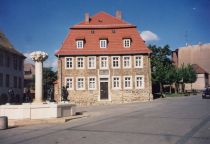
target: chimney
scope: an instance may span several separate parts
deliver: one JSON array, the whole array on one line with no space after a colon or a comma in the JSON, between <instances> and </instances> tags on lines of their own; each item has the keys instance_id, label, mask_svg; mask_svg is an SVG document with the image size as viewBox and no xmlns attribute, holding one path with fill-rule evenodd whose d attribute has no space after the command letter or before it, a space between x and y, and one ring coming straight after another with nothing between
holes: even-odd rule
<instances>
[{"instance_id":1,"label":"chimney","mask_svg":"<svg viewBox=\"0 0 210 144\"><path fill-rule=\"evenodd\" d=\"M89 13L85 13L85 22L89 23L90 19L90 17Z\"/></svg>"},{"instance_id":2,"label":"chimney","mask_svg":"<svg viewBox=\"0 0 210 144\"><path fill-rule=\"evenodd\" d=\"M117 10L116 13L116 18L121 19L122 19L122 15L121 11Z\"/></svg>"}]
</instances>

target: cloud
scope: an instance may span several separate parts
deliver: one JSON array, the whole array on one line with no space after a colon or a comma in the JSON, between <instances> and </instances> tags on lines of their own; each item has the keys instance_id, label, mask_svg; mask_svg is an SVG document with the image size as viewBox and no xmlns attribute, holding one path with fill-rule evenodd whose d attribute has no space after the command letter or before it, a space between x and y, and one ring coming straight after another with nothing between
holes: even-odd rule
<instances>
[{"instance_id":1,"label":"cloud","mask_svg":"<svg viewBox=\"0 0 210 144\"><path fill-rule=\"evenodd\" d=\"M47 59L44 63L44 67L51 67L52 69L52 70L56 71L57 69L57 59L56 58L54 59Z\"/></svg>"},{"instance_id":2,"label":"cloud","mask_svg":"<svg viewBox=\"0 0 210 144\"><path fill-rule=\"evenodd\" d=\"M30 53L32 52L27 52L22 54L26 57L25 62L28 63L32 63L33 64L34 63L30 57Z\"/></svg>"},{"instance_id":3,"label":"cloud","mask_svg":"<svg viewBox=\"0 0 210 144\"><path fill-rule=\"evenodd\" d=\"M157 36L158 35L150 31L142 31L140 35L141 35L142 39L147 42L150 41L155 41L159 40L159 37Z\"/></svg>"}]
</instances>

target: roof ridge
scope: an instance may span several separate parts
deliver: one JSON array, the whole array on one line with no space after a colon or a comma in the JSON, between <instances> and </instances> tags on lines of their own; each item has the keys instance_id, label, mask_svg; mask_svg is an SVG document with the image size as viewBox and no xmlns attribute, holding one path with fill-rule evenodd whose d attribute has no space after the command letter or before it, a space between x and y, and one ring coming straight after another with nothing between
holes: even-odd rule
<instances>
[{"instance_id":1,"label":"roof ridge","mask_svg":"<svg viewBox=\"0 0 210 144\"><path fill-rule=\"evenodd\" d=\"M104 28L110 28L114 27L115 28L119 26L120 27L127 27L129 26L136 27L136 26L122 19L117 18L117 17L110 14L104 11L101 11L92 16L90 16L90 21L88 23L84 21L81 22L72 26L71 28L101 28L99 27Z\"/></svg>"}]
</instances>

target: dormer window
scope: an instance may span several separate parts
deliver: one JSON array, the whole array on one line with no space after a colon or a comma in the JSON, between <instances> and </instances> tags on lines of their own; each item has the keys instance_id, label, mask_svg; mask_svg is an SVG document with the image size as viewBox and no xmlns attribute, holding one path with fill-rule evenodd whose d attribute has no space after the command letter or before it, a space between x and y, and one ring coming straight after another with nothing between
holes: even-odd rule
<instances>
[{"instance_id":1,"label":"dormer window","mask_svg":"<svg viewBox=\"0 0 210 144\"><path fill-rule=\"evenodd\" d=\"M83 48L84 46L84 40L76 40L76 44L77 48Z\"/></svg>"},{"instance_id":2,"label":"dormer window","mask_svg":"<svg viewBox=\"0 0 210 144\"><path fill-rule=\"evenodd\" d=\"M101 39L100 42L100 48L107 48L107 40L105 39Z\"/></svg>"},{"instance_id":3,"label":"dormer window","mask_svg":"<svg viewBox=\"0 0 210 144\"><path fill-rule=\"evenodd\" d=\"M131 44L131 39L125 38L127 39L123 39L123 44L124 48L130 48Z\"/></svg>"}]
</instances>

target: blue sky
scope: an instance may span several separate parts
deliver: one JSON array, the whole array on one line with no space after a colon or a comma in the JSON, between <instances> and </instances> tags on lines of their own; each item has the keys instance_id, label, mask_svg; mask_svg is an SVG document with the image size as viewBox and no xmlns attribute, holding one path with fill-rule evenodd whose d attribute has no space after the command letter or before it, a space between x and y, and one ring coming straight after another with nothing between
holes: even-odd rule
<instances>
[{"instance_id":1,"label":"blue sky","mask_svg":"<svg viewBox=\"0 0 210 144\"><path fill-rule=\"evenodd\" d=\"M74 24L81 22L84 18L84 13L89 12L91 16L97 13L97 12L104 11L114 15L116 10L122 11L123 19L128 22L137 25L139 31L144 33L147 38L147 43L155 44L161 46L169 44L172 50L184 46L186 42L190 44L206 43L210 43L210 0L132 0L0 0L0 31L4 32L16 49L27 54L33 51L40 50L45 51L49 54L49 58L47 62L47 66L55 66L55 58L54 53L60 46L68 32L68 28Z\"/></svg>"}]
</instances>

